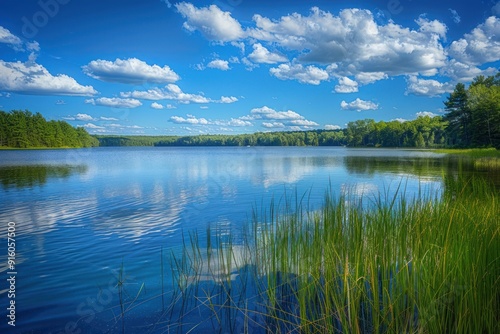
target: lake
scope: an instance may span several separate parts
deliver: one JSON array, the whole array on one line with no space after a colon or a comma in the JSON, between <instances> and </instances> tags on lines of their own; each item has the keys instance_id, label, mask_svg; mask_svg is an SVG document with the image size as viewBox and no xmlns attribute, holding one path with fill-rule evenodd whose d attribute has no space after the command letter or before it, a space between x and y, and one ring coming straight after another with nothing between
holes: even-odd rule
<instances>
[{"instance_id":1,"label":"lake","mask_svg":"<svg viewBox=\"0 0 500 334\"><path fill-rule=\"evenodd\" d=\"M183 246L183 235L187 237L194 231L198 232L200 245L204 246L207 230L212 229L223 235L243 230L252 220L252 213L267 210L270 204L296 197L304 202L310 210L318 209L323 202L326 190L337 196L346 193L361 197L368 205L379 197L390 199L400 186L410 198L420 193L439 195L443 190L443 176L471 169L446 156L428 151L408 150L305 147L189 147L182 148L118 147L71 150L46 150L0 151L0 212L1 266L0 304L3 310L0 332L11 329L7 323L5 310L12 298L8 297L7 235L9 226L15 227L15 316L17 333L106 333L137 332L166 333L178 330L169 326L168 317L160 312L172 297L173 285L168 257L179 253ZM197 321L194 315L185 319L187 323ZM200 326L193 332L208 331ZM159 298L163 290L165 299Z\"/></svg>"}]
</instances>

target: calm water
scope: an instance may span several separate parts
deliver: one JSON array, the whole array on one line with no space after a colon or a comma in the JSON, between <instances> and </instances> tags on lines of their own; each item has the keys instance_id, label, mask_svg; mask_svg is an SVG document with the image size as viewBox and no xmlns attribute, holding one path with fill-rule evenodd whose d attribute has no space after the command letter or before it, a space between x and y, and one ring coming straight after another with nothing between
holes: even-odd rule
<instances>
[{"instance_id":1,"label":"calm water","mask_svg":"<svg viewBox=\"0 0 500 334\"><path fill-rule=\"evenodd\" d=\"M182 235L195 230L203 236L209 226L222 232L240 229L251 221L252 210L267 207L272 199L278 200L284 196L307 194L309 206L313 209L319 207L328 188L337 194L347 191L370 200L379 192L391 195L402 181L409 195L422 191L442 192L442 176L454 170L454 165L440 155L428 152L405 150L374 150L335 148L101 148L82 150L0 151L0 240L1 281L0 290L0 333L12 328L7 325L6 308L10 300L7 295L7 222L16 223L16 330L12 333L122 333L120 298L134 301L126 312L125 333L169 333L168 320L161 316L161 249L166 254L176 254L182 246ZM165 269L164 290L167 302L172 281ZM156 321L159 326L151 328L143 327ZM123 281L120 297L118 281Z\"/></svg>"}]
</instances>

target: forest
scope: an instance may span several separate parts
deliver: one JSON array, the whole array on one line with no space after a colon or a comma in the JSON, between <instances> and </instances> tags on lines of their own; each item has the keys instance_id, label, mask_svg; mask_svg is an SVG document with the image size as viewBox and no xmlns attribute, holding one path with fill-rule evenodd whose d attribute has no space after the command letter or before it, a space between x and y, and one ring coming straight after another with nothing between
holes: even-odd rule
<instances>
[{"instance_id":1,"label":"forest","mask_svg":"<svg viewBox=\"0 0 500 334\"><path fill-rule=\"evenodd\" d=\"M228 135L162 136L96 135L91 137L83 127L74 128L64 121L46 121L40 113L33 114L28 111L13 111L9 113L0 111L0 147L28 148L33 147L80 147L103 146L323 146L437 148L450 147L454 148L493 147L500 149L500 74L488 77L477 76L467 88L463 83L458 83L444 102L444 116L425 116L409 121L376 121L372 119L357 120L348 123L345 129L278 132L261 132L250 134Z\"/></svg>"},{"instance_id":2,"label":"forest","mask_svg":"<svg viewBox=\"0 0 500 334\"><path fill-rule=\"evenodd\" d=\"M228 135L161 136L97 136L101 146L332 146L371 147L444 147L446 143L446 124L441 117L434 117L424 116L412 121L403 122L395 121L387 122L381 121L376 123L373 119L358 120L347 124L347 129L331 130L321 130L278 132L261 132L250 134Z\"/></svg>"},{"instance_id":3,"label":"forest","mask_svg":"<svg viewBox=\"0 0 500 334\"><path fill-rule=\"evenodd\" d=\"M0 147L19 148L43 148L47 147L56 148L62 148L64 147L75 148L99 146L98 140L87 132L84 128L80 127L75 128L66 122L53 120L48 121L39 113L34 114L28 111L15 110L10 112L0 111Z\"/></svg>"}]
</instances>

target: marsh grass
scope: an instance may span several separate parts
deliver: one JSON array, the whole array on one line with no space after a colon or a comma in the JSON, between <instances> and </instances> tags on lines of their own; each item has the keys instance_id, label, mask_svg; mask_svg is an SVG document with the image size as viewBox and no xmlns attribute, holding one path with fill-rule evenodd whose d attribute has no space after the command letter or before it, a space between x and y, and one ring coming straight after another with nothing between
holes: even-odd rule
<instances>
[{"instance_id":1,"label":"marsh grass","mask_svg":"<svg viewBox=\"0 0 500 334\"><path fill-rule=\"evenodd\" d=\"M456 155L464 155L477 158L484 157L495 157L500 158L500 150L493 148L474 148L472 149L439 149L433 150L433 152L440 153Z\"/></svg>"},{"instance_id":2,"label":"marsh grass","mask_svg":"<svg viewBox=\"0 0 500 334\"><path fill-rule=\"evenodd\" d=\"M254 212L252 223L242 237L222 235L207 229L207 248L201 247L196 233L189 234L181 257L172 256L172 268L180 296L175 313L179 332L197 332L205 329L212 332L250 333L500 333L500 204L494 189L481 180L458 180L451 178L446 181L443 197L421 193L409 200L401 183L393 196L387 192L367 201L358 196L326 194L323 206L318 210L309 209L306 197L291 196L272 203L268 210ZM186 322L197 317L199 322Z\"/></svg>"}]
</instances>

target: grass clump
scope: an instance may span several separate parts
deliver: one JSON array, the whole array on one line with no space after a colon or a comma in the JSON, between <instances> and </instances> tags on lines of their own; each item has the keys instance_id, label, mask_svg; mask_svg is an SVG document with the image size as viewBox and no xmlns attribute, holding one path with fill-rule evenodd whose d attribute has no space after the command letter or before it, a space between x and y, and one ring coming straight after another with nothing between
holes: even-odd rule
<instances>
[{"instance_id":1,"label":"grass clump","mask_svg":"<svg viewBox=\"0 0 500 334\"><path fill-rule=\"evenodd\" d=\"M220 236L208 234L208 248L202 251L197 242L186 248L181 260L176 261L175 273L184 282L198 282L183 286L183 292L196 300L197 313L205 315L199 321L210 324L212 330L227 332L299 333L495 333L500 331L500 206L496 191L481 181L458 182L449 180L442 198L422 194L412 199L405 198L403 189L392 197L381 195L369 204L359 197L348 195L334 196L328 192L321 210L309 210L303 200L290 198L272 204L269 211L254 215L252 227L238 243L231 237L222 243Z\"/></svg>"},{"instance_id":2,"label":"grass clump","mask_svg":"<svg viewBox=\"0 0 500 334\"><path fill-rule=\"evenodd\" d=\"M493 148L474 148L472 149L439 149L433 150L434 152L439 153L458 155L464 155L476 158L485 157L495 157L500 158L500 150Z\"/></svg>"}]
</instances>

